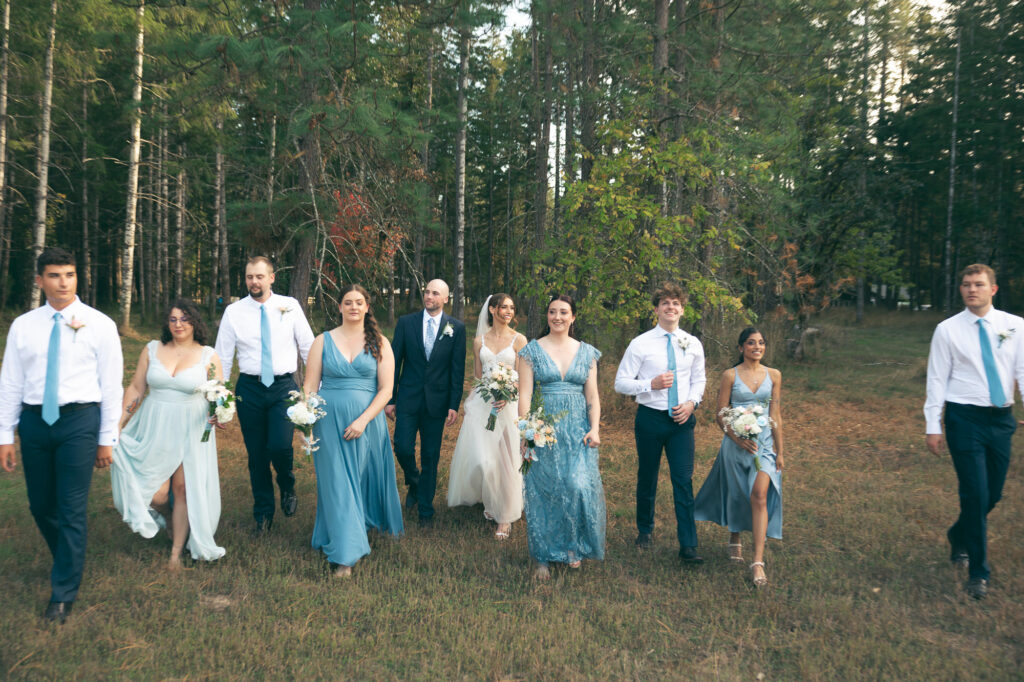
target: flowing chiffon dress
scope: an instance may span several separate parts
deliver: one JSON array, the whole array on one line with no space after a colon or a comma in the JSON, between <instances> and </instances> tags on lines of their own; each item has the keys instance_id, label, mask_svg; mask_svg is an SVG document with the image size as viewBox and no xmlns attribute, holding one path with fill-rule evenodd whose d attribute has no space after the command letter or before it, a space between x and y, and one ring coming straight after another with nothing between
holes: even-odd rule
<instances>
[{"instance_id":1,"label":"flowing chiffon dress","mask_svg":"<svg viewBox=\"0 0 1024 682\"><path fill-rule=\"evenodd\" d=\"M499 523L511 523L521 519L523 506L523 478L519 471L521 463L520 442L517 425L518 403L510 400L498 414L494 431L487 430L486 425L490 412L490 405L474 389L465 402L465 414L451 461L447 500L448 507L483 503L485 517ZM513 342L496 354L483 343L480 349L481 364L484 372L499 362L514 367L516 358Z\"/></svg>"},{"instance_id":2,"label":"flowing chiffon dress","mask_svg":"<svg viewBox=\"0 0 1024 682\"><path fill-rule=\"evenodd\" d=\"M330 562L351 567L370 552L367 530L372 528L396 536L403 533L403 520L396 480L394 457L383 411L371 420L360 437L350 440L343 439L344 430L367 409L377 392L377 360L364 349L350 363L327 332L324 337L320 394L324 398L326 415L314 425L314 437L319 440L319 449L313 452L317 481L317 508L312 540L313 548L322 550Z\"/></svg>"},{"instance_id":3,"label":"flowing chiffon dress","mask_svg":"<svg viewBox=\"0 0 1024 682\"><path fill-rule=\"evenodd\" d=\"M179 467L183 465L190 532L186 546L193 558L210 561L221 558L226 552L213 541L221 511L215 428L206 443L200 441L207 425L208 403L195 389L207 380L207 371L214 349L204 346L201 363L172 375L155 355L161 343L155 339L148 344L149 362L146 378L149 390L138 411L127 423L114 447L111 468L111 486L114 505L132 530L146 538L152 538L165 523L164 518L149 506L153 496Z\"/></svg>"},{"instance_id":4,"label":"flowing chiffon dress","mask_svg":"<svg viewBox=\"0 0 1024 682\"><path fill-rule=\"evenodd\" d=\"M725 435L715 462L695 500L694 520L711 521L735 533L752 530L752 512L750 497L758 471L754 463L755 456L770 479L767 501L768 523L766 537L782 539L782 513L781 472L776 469L773 436L770 425L758 435L756 456L741 448ZM769 373L756 392L751 392L737 374L731 390L731 405L738 408L761 403L768 410L773 384Z\"/></svg>"},{"instance_id":5,"label":"flowing chiffon dress","mask_svg":"<svg viewBox=\"0 0 1024 682\"><path fill-rule=\"evenodd\" d=\"M539 392L544 412L550 417L562 416L555 425L556 445L536 449L537 458L525 476L525 509L529 552L538 563L558 562L570 563L583 559L603 559L605 550L606 516L604 492L598 465L598 450L583 444L583 438L590 428L583 388L591 368L601 355L597 349L582 342L564 377L552 359L534 339L518 354L533 367L535 392Z\"/></svg>"}]
</instances>

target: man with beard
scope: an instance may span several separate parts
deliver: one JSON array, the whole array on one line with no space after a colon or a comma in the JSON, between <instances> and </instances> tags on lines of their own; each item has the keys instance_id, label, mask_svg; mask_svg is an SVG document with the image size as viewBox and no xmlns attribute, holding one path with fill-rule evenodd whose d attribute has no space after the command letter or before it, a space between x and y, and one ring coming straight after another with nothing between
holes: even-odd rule
<instances>
[{"instance_id":1,"label":"man with beard","mask_svg":"<svg viewBox=\"0 0 1024 682\"><path fill-rule=\"evenodd\" d=\"M271 528L275 511L275 500L271 464L276 473L283 513L291 517L297 510L292 445L294 427L286 415L288 392L298 389L293 376L298 367L298 355L304 364L315 337L298 301L293 298L273 293L271 287L275 279L273 263L263 255L249 259L245 269L245 282L250 295L226 307L218 332L215 349L224 364L224 377L230 376L236 348L238 352L239 374L236 391L238 416L247 452L254 505L255 532L260 535Z\"/></svg>"}]
</instances>

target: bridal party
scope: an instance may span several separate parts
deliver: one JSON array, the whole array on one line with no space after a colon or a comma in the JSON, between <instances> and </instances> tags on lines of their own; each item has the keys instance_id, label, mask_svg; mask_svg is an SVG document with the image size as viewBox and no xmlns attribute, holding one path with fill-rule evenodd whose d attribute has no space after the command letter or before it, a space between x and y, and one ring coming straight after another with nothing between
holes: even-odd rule
<instances>
[{"instance_id":1,"label":"bridal party","mask_svg":"<svg viewBox=\"0 0 1024 682\"><path fill-rule=\"evenodd\" d=\"M358 576L361 562L373 561L371 535L432 534L438 516L457 506L475 507L495 544L524 533L533 580L548 581L556 571L585 571L587 562L616 560L606 542L607 514L601 467L600 339L589 337L573 292L553 291L544 299L544 329L532 340L516 329L521 302L513 292L494 292L482 302L471 340L465 323L445 311L452 298L447 282L435 277L422 286L422 308L398 319L390 338L374 316L377 293L352 282L337 289L337 317L316 334L298 300L274 291L276 263L258 254L245 263L246 296L224 307L220 321L210 320L190 298L174 299L163 313L160 333L130 362L127 386L120 336L112 319L78 299L75 254L52 246L38 255L35 273L43 304L12 320L0 369L0 467L8 474L24 471L28 507L52 559L49 599L40 612L45 620L63 624L71 615L81 589L88 599L86 552L90 520L86 510L94 471L109 469L112 506L127 532L148 540L166 535L166 571L180 571L188 561L218 562L234 550L217 538L222 506L216 437L238 421L249 467L253 541L270 533L304 534L338 584ZM783 476L787 469L782 372L763 363L772 340L754 325L736 330L730 367L709 377L703 340L684 329L689 294L679 282L667 281L649 292L650 328L634 337L621 357L613 359L615 391L634 401L635 537L630 551L649 552L656 546L655 507L662 458L667 462L680 572L698 570L710 550L742 566L750 584L762 590L785 579L773 572L766 541L783 539ZM965 309L937 326L931 343L924 408L926 448L948 457L958 479L959 510L946 533L949 561L967 570L966 595L979 601L989 595L988 516L1003 495L1014 431L1014 389L1024 384L1024 319L993 308L998 274L986 264L971 264L960 273L959 290ZM694 482L695 430L721 432L720 446L705 480ZM297 495L295 455L311 457L317 496L305 500ZM699 547L697 521L722 528L720 551ZM447 485L438 496L444 433L454 436ZM312 528L300 526L294 517L303 504L316 509Z\"/></svg>"}]
</instances>

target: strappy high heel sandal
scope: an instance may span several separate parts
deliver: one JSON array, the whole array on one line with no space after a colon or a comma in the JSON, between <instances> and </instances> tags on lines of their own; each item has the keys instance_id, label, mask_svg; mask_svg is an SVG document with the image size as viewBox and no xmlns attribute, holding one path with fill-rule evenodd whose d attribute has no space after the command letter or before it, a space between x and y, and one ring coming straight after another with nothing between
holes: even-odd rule
<instances>
[{"instance_id":1,"label":"strappy high heel sandal","mask_svg":"<svg viewBox=\"0 0 1024 682\"><path fill-rule=\"evenodd\" d=\"M510 523L505 523L503 524L499 524L494 534L495 538L500 541L506 540L510 537L511 525Z\"/></svg>"},{"instance_id":2,"label":"strappy high heel sandal","mask_svg":"<svg viewBox=\"0 0 1024 682\"><path fill-rule=\"evenodd\" d=\"M763 574L758 577L754 572L755 567L761 567L763 572L765 568L765 565L763 561L761 562L755 562L749 565L752 572L752 582L757 587L763 587L768 585L768 580L767 576Z\"/></svg>"},{"instance_id":3,"label":"strappy high heel sandal","mask_svg":"<svg viewBox=\"0 0 1024 682\"><path fill-rule=\"evenodd\" d=\"M727 552L728 558L732 561L743 562L742 549L742 543L727 543Z\"/></svg>"}]
</instances>

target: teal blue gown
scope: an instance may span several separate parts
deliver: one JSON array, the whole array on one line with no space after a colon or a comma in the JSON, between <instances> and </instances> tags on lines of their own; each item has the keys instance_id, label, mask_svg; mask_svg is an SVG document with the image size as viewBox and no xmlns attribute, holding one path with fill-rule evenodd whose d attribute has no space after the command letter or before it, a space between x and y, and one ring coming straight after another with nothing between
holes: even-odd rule
<instances>
[{"instance_id":1,"label":"teal blue gown","mask_svg":"<svg viewBox=\"0 0 1024 682\"><path fill-rule=\"evenodd\" d=\"M371 403L377 392L377 360L364 349L350 364L337 347L329 334L325 334L322 355L322 372L320 394L324 398L326 415L314 425L313 433L319 448L313 454L317 480L317 511L311 546L323 551L330 562L350 566L371 552L367 532L370 527L395 536L403 533L403 522L391 444L383 413L373 418L359 438L346 441L342 433Z\"/></svg>"},{"instance_id":2,"label":"teal blue gown","mask_svg":"<svg viewBox=\"0 0 1024 682\"><path fill-rule=\"evenodd\" d=\"M525 509L529 550L532 558L540 563L557 562L570 563L583 559L603 559L605 550L606 512L603 488L598 466L598 449L585 446L582 439L590 428L583 388L590 370L602 353L591 346L582 342L563 379L554 362L534 339L520 351L520 356L531 364L534 375L534 391L540 393L544 412L549 415L564 414L555 426L557 444L536 449L537 458L525 476Z\"/></svg>"},{"instance_id":3,"label":"teal blue gown","mask_svg":"<svg viewBox=\"0 0 1024 682\"><path fill-rule=\"evenodd\" d=\"M758 458L761 468L771 479L767 500L768 523L766 536L775 539L782 539L782 515L781 472L776 469L774 441L770 425L758 435L758 449L755 456L741 448L727 436L723 438L718 455L695 500L694 520L711 521L735 533L752 530L752 512L750 497L758 471L754 463L754 456ZM772 392L773 384L769 373L754 394L740 379L737 371L736 378L732 386L730 402L732 407L760 404L768 408Z\"/></svg>"}]
</instances>

